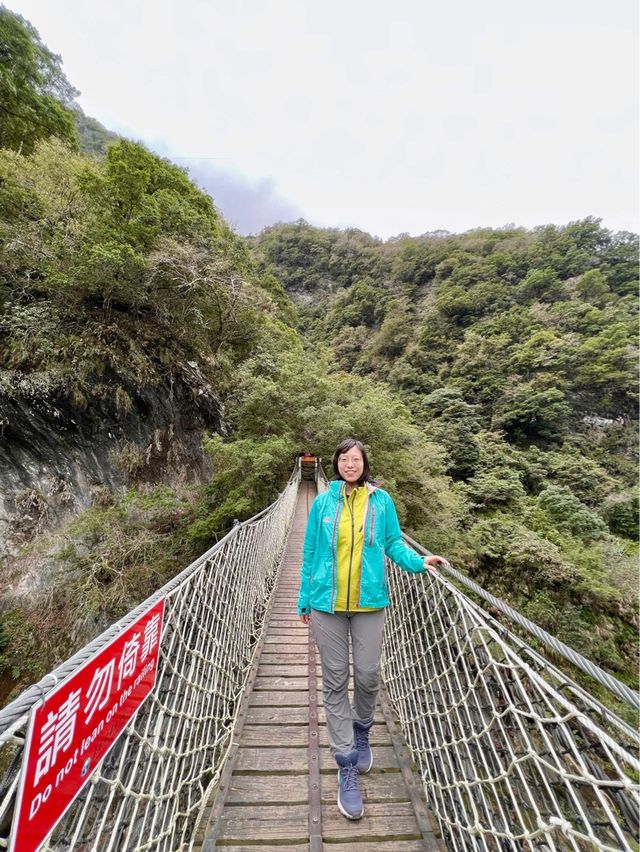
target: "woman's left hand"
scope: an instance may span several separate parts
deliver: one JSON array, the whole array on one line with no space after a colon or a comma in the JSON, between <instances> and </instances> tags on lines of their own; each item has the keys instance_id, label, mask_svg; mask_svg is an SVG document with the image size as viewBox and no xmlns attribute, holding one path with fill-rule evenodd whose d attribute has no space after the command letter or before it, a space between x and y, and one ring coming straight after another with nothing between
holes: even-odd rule
<instances>
[{"instance_id":1,"label":"woman's left hand","mask_svg":"<svg viewBox=\"0 0 640 852\"><path fill-rule=\"evenodd\" d=\"M424 564L425 570L433 570L439 565L445 566L449 566L448 562L445 558L438 555L431 555L424 558Z\"/></svg>"}]
</instances>

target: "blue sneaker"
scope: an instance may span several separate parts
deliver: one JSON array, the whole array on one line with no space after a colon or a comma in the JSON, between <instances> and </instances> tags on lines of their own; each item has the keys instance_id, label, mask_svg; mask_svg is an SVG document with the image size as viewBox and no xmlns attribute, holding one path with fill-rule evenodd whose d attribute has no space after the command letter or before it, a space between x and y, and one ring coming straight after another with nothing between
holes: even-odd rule
<instances>
[{"instance_id":1,"label":"blue sneaker","mask_svg":"<svg viewBox=\"0 0 640 852\"><path fill-rule=\"evenodd\" d=\"M358 774L357 765L358 753L355 749L350 752L334 754L339 767L338 776L338 806L341 813L347 818L353 820L360 819L364 813L364 808L358 782Z\"/></svg>"},{"instance_id":2,"label":"blue sneaker","mask_svg":"<svg viewBox=\"0 0 640 852\"><path fill-rule=\"evenodd\" d=\"M371 748L369 744L369 732L373 724L373 720L365 723L356 720L353 724L355 742L355 746L358 755L357 762L357 768L359 773L365 774L369 772L372 767L373 761L373 757Z\"/></svg>"}]
</instances>

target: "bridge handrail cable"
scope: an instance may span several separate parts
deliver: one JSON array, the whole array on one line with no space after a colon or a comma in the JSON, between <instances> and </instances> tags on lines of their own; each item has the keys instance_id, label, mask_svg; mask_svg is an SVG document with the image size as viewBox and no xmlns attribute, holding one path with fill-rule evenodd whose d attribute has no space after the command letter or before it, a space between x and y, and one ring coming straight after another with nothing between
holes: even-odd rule
<instances>
[{"instance_id":1,"label":"bridge handrail cable","mask_svg":"<svg viewBox=\"0 0 640 852\"><path fill-rule=\"evenodd\" d=\"M389 561L388 572L391 596L385 633L382 670L385 683L408 747L420 772L429 805L438 820L448 849L559 849L636 850L640 815L639 759L640 735L488 614L441 575L429 572L411 578Z\"/></svg>"},{"instance_id":2,"label":"bridge handrail cable","mask_svg":"<svg viewBox=\"0 0 640 852\"><path fill-rule=\"evenodd\" d=\"M622 682L521 614L502 600L488 592L475 582L449 564L443 568L447 573L505 615L514 623L525 629L529 633L597 681L620 699L636 710L640 709L640 695ZM429 551L406 534L402 537L419 552L425 555L431 555Z\"/></svg>"}]
</instances>

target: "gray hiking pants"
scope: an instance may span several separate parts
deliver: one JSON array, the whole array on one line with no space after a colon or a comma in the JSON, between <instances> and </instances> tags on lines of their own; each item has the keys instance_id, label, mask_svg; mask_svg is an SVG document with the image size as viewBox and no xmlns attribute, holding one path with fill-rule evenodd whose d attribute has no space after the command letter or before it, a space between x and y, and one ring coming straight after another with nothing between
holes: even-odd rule
<instances>
[{"instance_id":1,"label":"gray hiking pants","mask_svg":"<svg viewBox=\"0 0 640 852\"><path fill-rule=\"evenodd\" d=\"M352 751L354 746L353 721L369 722L373 717L380 680L380 656L386 609L367 612L344 612L328 613L316 610L311 611L311 629L320 654L322 670L324 703L329 741L332 754ZM351 639L354 681L352 709L349 700L349 647Z\"/></svg>"}]
</instances>

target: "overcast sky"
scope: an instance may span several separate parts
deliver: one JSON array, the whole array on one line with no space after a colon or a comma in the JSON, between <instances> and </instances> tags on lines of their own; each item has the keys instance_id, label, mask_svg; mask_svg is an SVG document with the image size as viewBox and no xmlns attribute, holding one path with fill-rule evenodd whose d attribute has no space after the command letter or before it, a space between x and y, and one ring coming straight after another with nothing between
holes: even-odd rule
<instances>
[{"instance_id":1,"label":"overcast sky","mask_svg":"<svg viewBox=\"0 0 640 852\"><path fill-rule=\"evenodd\" d=\"M428 0L143 0L4 0L6 6L31 21L51 50L62 55L66 77L81 91L80 106L111 129L138 140L187 168L240 233L256 232L268 224L302 217L321 226L354 226L384 238L406 232L416 235L439 228L457 232L480 226L560 224L594 214L610 229L639 231L638 0L499 0L443 2Z\"/></svg>"}]
</instances>

